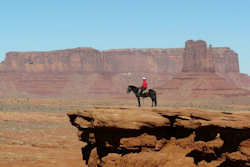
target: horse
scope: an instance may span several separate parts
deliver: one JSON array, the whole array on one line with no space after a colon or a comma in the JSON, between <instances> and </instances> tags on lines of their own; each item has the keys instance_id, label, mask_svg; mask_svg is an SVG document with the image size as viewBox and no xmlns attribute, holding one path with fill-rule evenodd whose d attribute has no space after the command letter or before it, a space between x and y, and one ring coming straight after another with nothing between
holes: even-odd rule
<instances>
[{"instance_id":1,"label":"horse","mask_svg":"<svg viewBox=\"0 0 250 167\"><path fill-rule=\"evenodd\" d=\"M147 98L145 97L150 97L152 101L152 107L155 106L157 106L157 100L156 91L152 89L150 89L145 93L144 93L141 95L139 95L140 88L137 87L132 85L129 85L127 89L127 93L130 93L132 91L135 95L138 101L138 107L141 107L140 98L140 97Z\"/></svg>"}]
</instances>

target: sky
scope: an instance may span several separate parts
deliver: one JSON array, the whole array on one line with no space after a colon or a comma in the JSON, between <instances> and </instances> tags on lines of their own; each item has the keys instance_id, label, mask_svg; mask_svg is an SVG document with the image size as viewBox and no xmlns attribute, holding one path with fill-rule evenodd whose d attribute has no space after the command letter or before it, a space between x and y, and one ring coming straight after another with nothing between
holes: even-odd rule
<instances>
[{"instance_id":1,"label":"sky","mask_svg":"<svg viewBox=\"0 0 250 167\"><path fill-rule=\"evenodd\" d=\"M250 74L250 0L154 0L7 0L0 1L0 61L3 61L7 52L12 51L42 51L55 50L80 47L92 47L101 50L116 48L183 48L186 40L204 40L215 47L229 47L239 54L240 72Z\"/></svg>"}]
</instances>

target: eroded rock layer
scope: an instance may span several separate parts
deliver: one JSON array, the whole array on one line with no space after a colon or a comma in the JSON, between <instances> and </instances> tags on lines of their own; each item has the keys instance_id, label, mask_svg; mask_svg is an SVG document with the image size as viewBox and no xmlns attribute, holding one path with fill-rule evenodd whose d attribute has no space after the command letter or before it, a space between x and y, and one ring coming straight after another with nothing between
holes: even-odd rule
<instances>
[{"instance_id":1,"label":"eroded rock layer","mask_svg":"<svg viewBox=\"0 0 250 167\"><path fill-rule=\"evenodd\" d=\"M78 135L80 140L85 143L82 149L83 162L92 167L107 167L118 166L129 167L133 166L140 167L150 167L154 166L165 167L169 166L200 167L223 167L227 166L234 167L245 167L250 166L250 128L249 113L212 112L189 109L178 110L158 109L146 109L105 107L79 111L72 111L68 112L71 124L78 129Z\"/></svg>"}]
</instances>

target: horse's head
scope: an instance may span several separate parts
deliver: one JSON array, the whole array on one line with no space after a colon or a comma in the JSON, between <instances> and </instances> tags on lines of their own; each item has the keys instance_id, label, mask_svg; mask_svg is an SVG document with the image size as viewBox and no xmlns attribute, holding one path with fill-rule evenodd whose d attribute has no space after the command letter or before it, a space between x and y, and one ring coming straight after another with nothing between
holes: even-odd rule
<instances>
[{"instance_id":1,"label":"horse's head","mask_svg":"<svg viewBox=\"0 0 250 167\"><path fill-rule=\"evenodd\" d=\"M131 86L128 86L127 91L127 93L130 93L132 90Z\"/></svg>"},{"instance_id":2,"label":"horse's head","mask_svg":"<svg viewBox=\"0 0 250 167\"><path fill-rule=\"evenodd\" d=\"M137 94L138 90L139 89L135 86L131 85L129 85L127 89L127 93L130 93L131 91L136 94Z\"/></svg>"}]
</instances>

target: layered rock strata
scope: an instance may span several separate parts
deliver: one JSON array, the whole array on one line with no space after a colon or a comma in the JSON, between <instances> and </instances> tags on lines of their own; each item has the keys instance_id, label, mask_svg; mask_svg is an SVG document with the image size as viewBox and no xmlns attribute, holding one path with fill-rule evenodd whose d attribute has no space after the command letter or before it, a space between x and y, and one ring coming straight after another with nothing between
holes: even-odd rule
<instances>
[{"instance_id":1,"label":"layered rock strata","mask_svg":"<svg viewBox=\"0 0 250 167\"><path fill-rule=\"evenodd\" d=\"M0 97L13 96L24 96L49 97L71 97L108 96L124 96L127 85L131 84L138 85L142 76L147 76L150 88L155 88L160 87L177 74L183 71L188 73L207 72L215 72L224 78L227 82L234 82L239 87L250 89L249 76L242 76L239 72L238 55L229 48L219 48L207 47L205 41L187 41L185 48L155 49L116 49L101 51L91 48L80 48L43 52L8 52L5 59L0 65Z\"/></svg>"},{"instance_id":2,"label":"layered rock strata","mask_svg":"<svg viewBox=\"0 0 250 167\"><path fill-rule=\"evenodd\" d=\"M228 77L224 77L213 72L183 72L176 75L165 83L164 84L157 88L158 92L161 92L161 96L167 97L171 97L173 99L182 97L185 98L207 98L212 97L217 98L215 97L222 98L227 98L243 96L248 96L250 95L250 91L249 90L240 88L240 85L238 85Z\"/></svg>"},{"instance_id":3,"label":"layered rock strata","mask_svg":"<svg viewBox=\"0 0 250 167\"><path fill-rule=\"evenodd\" d=\"M106 167L118 166L129 167L133 166L140 167L140 166L147 167L157 166L162 167L168 166L201 167L222 167L227 166L236 167L245 167L250 166L250 123L248 119L249 113L212 112L189 109L178 110L158 109L146 109L105 107L79 111L72 111L68 112L71 124L78 129L78 135L80 140L85 143L82 149L83 162L92 167Z\"/></svg>"},{"instance_id":4,"label":"layered rock strata","mask_svg":"<svg viewBox=\"0 0 250 167\"><path fill-rule=\"evenodd\" d=\"M6 58L0 65L0 71L5 72L54 72L58 73L63 72L100 72L123 73L133 72L156 73L176 73L180 71L182 66L182 61L183 49L119 49L113 50L99 51L95 49L89 48L77 48L75 49L70 49L54 51L44 52L11 52L7 53Z\"/></svg>"},{"instance_id":5,"label":"layered rock strata","mask_svg":"<svg viewBox=\"0 0 250 167\"><path fill-rule=\"evenodd\" d=\"M234 51L229 48L221 47L223 48L212 48L206 49L206 43L203 41L186 41L186 48L166 49L117 49L101 51L91 48L80 48L43 52L8 52L5 59L0 65L0 72L74 72L122 72L120 73L129 72L139 72L162 73L178 73L182 71L183 64L185 64L184 70L190 68L197 68L190 71L202 68L206 68L208 72L212 65L206 67L200 67L204 65L199 64L199 60L200 56L210 52L214 61L215 71L218 72L239 72L238 56ZM190 65L183 63L183 54L189 55L189 57L184 58L186 62L190 62ZM208 55L206 61L211 61L211 55ZM198 53L192 51L194 47Z\"/></svg>"}]
</instances>

